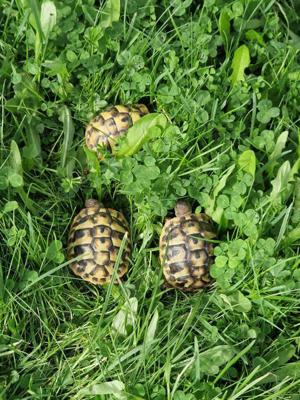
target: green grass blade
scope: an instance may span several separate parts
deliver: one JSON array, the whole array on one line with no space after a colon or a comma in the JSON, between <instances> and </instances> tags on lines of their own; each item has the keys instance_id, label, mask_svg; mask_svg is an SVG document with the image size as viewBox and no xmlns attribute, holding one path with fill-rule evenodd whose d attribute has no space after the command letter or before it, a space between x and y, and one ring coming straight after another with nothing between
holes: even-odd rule
<instances>
[{"instance_id":1,"label":"green grass blade","mask_svg":"<svg viewBox=\"0 0 300 400\"><path fill-rule=\"evenodd\" d=\"M60 166L61 168L65 168L68 160L70 156L71 148L73 144L73 139L75 130L70 111L67 106L64 106L61 113L61 117L63 124L63 128L64 138L61 151Z\"/></svg>"}]
</instances>

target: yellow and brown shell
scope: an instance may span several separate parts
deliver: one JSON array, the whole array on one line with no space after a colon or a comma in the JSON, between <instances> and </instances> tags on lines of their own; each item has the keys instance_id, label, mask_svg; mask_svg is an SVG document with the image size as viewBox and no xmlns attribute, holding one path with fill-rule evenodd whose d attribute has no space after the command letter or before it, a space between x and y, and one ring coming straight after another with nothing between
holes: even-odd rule
<instances>
[{"instance_id":1,"label":"yellow and brown shell","mask_svg":"<svg viewBox=\"0 0 300 400\"><path fill-rule=\"evenodd\" d=\"M209 241L216 236L211 227L209 222L209 218L204 214L194 214L190 211L184 213L166 221L160 236L160 259L163 269L163 273L167 284L172 287L180 289L187 292L192 292L205 287L211 282L209 274L209 268L213 261L213 244Z\"/></svg>"},{"instance_id":2,"label":"yellow and brown shell","mask_svg":"<svg viewBox=\"0 0 300 400\"><path fill-rule=\"evenodd\" d=\"M149 112L146 106L142 104L130 105L117 105L109 108L92 119L86 127L85 136L87 148L97 152L100 157L99 149L99 145L107 148L110 152L114 153L117 138L127 132L128 130L136 121Z\"/></svg>"},{"instance_id":3,"label":"yellow and brown shell","mask_svg":"<svg viewBox=\"0 0 300 400\"><path fill-rule=\"evenodd\" d=\"M80 259L71 263L70 267L74 273L85 280L98 285L102 285L110 282L113 274L118 254L124 235L127 236L125 245L116 275L121 278L128 271L129 259L131 250L128 225L126 220L122 213L110 208L103 208L96 200L90 199L86 201L85 208L80 211L74 219L71 226L68 241L68 259L72 259L80 256Z\"/></svg>"}]
</instances>

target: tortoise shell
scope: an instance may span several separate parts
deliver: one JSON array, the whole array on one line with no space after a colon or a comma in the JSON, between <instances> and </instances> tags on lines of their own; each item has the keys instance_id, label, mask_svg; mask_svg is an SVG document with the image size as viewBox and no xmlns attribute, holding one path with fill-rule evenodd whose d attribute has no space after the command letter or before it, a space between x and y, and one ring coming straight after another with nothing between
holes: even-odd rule
<instances>
[{"instance_id":1,"label":"tortoise shell","mask_svg":"<svg viewBox=\"0 0 300 400\"><path fill-rule=\"evenodd\" d=\"M175 210L176 217L166 221L160 236L160 260L163 268L163 272L167 285L188 292L192 292L205 287L211 282L209 274L209 268L213 260L213 245L209 240L216 236L209 222L209 218L204 214L193 214L190 205L181 201L177 203Z\"/></svg>"},{"instance_id":2,"label":"tortoise shell","mask_svg":"<svg viewBox=\"0 0 300 400\"><path fill-rule=\"evenodd\" d=\"M75 274L94 284L102 285L110 282L112 277L119 250L124 236L127 236L125 247L121 255L120 263L116 274L121 278L128 271L129 258L131 250L130 246L128 225L126 220L122 213L110 208L103 208L96 200L90 199L85 202L85 208L80 211L74 219L71 226L68 241L68 259L72 259L82 255L80 259L70 263L70 267Z\"/></svg>"},{"instance_id":3,"label":"tortoise shell","mask_svg":"<svg viewBox=\"0 0 300 400\"><path fill-rule=\"evenodd\" d=\"M87 148L97 152L98 144L105 147L113 154L117 138L127 132L127 131L136 121L149 112L146 106L142 104L130 105L117 105L109 108L95 117L95 118L90 121L86 128L85 136Z\"/></svg>"}]
</instances>

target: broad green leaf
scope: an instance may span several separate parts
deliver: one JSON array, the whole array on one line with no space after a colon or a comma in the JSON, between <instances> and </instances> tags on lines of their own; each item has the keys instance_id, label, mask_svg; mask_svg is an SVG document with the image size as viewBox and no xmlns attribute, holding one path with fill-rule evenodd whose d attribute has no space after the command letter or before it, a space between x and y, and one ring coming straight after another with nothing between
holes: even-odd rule
<instances>
[{"instance_id":1,"label":"broad green leaf","mask_svg":"<svg viewBox=\"0 0 300 400\"><path fill-rule=\"evenodd\" d=\"M23 276L19 283L19 288L23 290L27 288L28 286L33 284L39 279L39 275L37 271L25 271Z\"/></svg>"},{"instance_id":2,"label":"broad green leaf","mask_svg":"<svg viewBox=\"0 0 300 400\"><path fill-rule=\"evenodd\" d=\"M36 0L28 0L28 3L32 13L29 20L31 24L37 32L39 34L40 38L43 38L44 37L43 32L41 25L40 14L40 6L38 1Z\"/></svg>"},{"instance_id":3,"label":"broad green leaf","mask_svg":"<svg viewBox=\"0 0 300 400\"><path fill-rule=\"evenodd\" d=\"M225 8L223 8L220 14L218 25L219 31L223 40L223 41L227 48L228 44L230 35L230 17L227 9Z\"/></svg>"},{"instance_id":4,"label":"broad green leaf","mask_svg":"<svg viewBox=\"0 0 300 400\"><path fill-rule=\"evenodd\" d=\"M215 258L215 265L220 268L224 268L228 262L228 257L223 255L220 255Z\"/></svg>"},{"instance_id":5,"label":"broad green leaf","mask_svg":"<svg viewBox=\"0 0 300 400\"><path fill-rule=\"evenodd\" d=\"M124 336L128 335L127 334L127 328L131 326L134 326L137 313L138 305L138 300L134 297L127 300L121 308L121 309L114 318L112 323L112 327L117 334Z\"/></svg>"},{"instance_id":6,"label":"broad green leaf","mask_svg":"<svg viewBox=\"0 0 300 400\"><path fill-rule=\"evenodd\" d=\"M158 320L159 317L158 310L156 309L150 322L145 336L144 343L146 347L150 345L154 339L155 337L155 333L157 328Z\"/></svg>"},{"instance_id":7,"label":"broad green leaf","mask_svg":"<svg viewBox=\"0 0 300 400\"><path fill-rule=\"evenodd\" d=\"M77 61L78 57L76 53L75 52L71 50L67 50L66 55L66 57L68 61L73 63L73 62Z\"/></svg>"},{"instance_id":8,"label":"broad green leaf","mask_svg":"<svg viewBox=\"0 0 300 400\"><path fill-rule=\"evenodd\" d=\"M269 158L270 161L272 161L276 160L281 156L282 152L285 147L287 141L288 135L288 131L283 131L279 136L276 142L274 149Z\"/></svg>"},{"instance_id":9,"label":"broad green leaf","mask_svg":"<svg viewBox=\"0 0 300 400\"><path fill-rule=\"evenodd\" d=\"M2 190L6 190L7 189L9 184L8 177L4 171L0 171L3 173L1 174L0 175L0 188L1 192Z\"/></svg>"},{"instance_id":10,"label":"broad green leaf","mask_svg":"<svg viewBox=\"0 0 300 400\"><path fill-rule=\"evenodd\" d=\"M98 197L101 201L102 197L102 184L101 173L100 164L96 153L85 146L83 147L87 160L87 162L89 170L89 174L88 176L90 180L90 185L97 190Z\"/></svg>"},{"instance_id":11,"label":"broad green leaf","mask_svg":"<svg viewBox=\"0 0 300 400\"><path fill-rule=\"evenodd\" d=\"M220 345L212 348L199 354L200 371L209 375L216 375L219 371L219 367L226 363L233 358L236 352L233 346L229 345Z\"/></svg>"},{"instance_id":12,"label":"broad green leaf","mask_svg":"<svg viewBox=\"0 0 300 400\"><path fill-rule=\"evenodd\" d=\"M9 160L10 158L10 166L12 171L22 177L23 175L22 159L21 156L18 145L17 144L13 139L11 142Z\"/></svg>"},{"instance_id":13,"label":"broad green leaf","mask_svg":"<svg viewBox=\"0 0 300 400\"><path fill-rule=\"evenodd\" d=\"M272 152L269 157L268 164L267 162L266 168L270 176L273 176L273 172L276 165L277 165L277 161L281 156L284 149L285 148L288 137L288 131L283 131L279 136L277 140L274 148Z\"/></svg>"},{"instance_id":14,"label":"broad green leaf","mask_svg":"<svg viewBox=\"0 0 300 400\"><path fill-rule=\"evenodd\" d=\"M40 252L40 247L39 242L37 239L37 237L33 223L31 213L29 212L27 212L27 220L29 235L29 246L28 253L31 253L33 257L36 253L36 252Z\"/></svg>"},{"instance_id":15,"label":"broad green leaf","mask_svg":"<svg viewBox=\"0 0 300 400\"><path fill-rule=\"evenodd\" d=\"M112 380L114 381L108 381L103 383L91 385L90 387L82 389L79 393L81 394L79 395L114 395L118 394L125 389L125 386L123 382L116 380Z\"/></svg>"},{"instance_id":16,"label":"broad green leaf","mask_svg":"<svg viewBox=\"0 0 300 400\"><path fill-rule=\"evenodd\" d=\"M15 210L18 209L19 206L17 202L15 201L8 201L5 205L3 211L4 212L10 212Z\"/></svg>"},{"instance_id":17,"label":"broad green leaf","mask_svg":"<svg viewBox=\"0 0 300 400\"><path fill-rule=\"evenodd\" d=\"M104 8L102 12L99 25L104 29L111 27L113 22L115 22L119 21L120 15L120 0L107 0Z\"/></svg>"},{"instance_id":18,"label":"broad green leaf","mask_svg":"<svg viewBox=\"0 0 300 400\"><path fill-rule=\"evenodd\" d=\"M114 151L116 157L130 156L134 154L140 150L144 143L151 139L161 136L163 132L167 126L167 118L163 114L157 113L152 113L144 116L137 121L128 131L126 135L122 137Z\"/></svg>"},{"instance_id":19,"label":"broad green leaf","mask_svg":"<svg viewBox=\"0 0 300 400\"><path fill-rule=\"evenodd\" d=\"M37 130L35 121L31 121L31 122L26 124L27 145L23 149L22 153L23 157L29 159L27 160L31 160L36 159L36 161L40 162L42 158L41 141L40 135L38 129Z\"/></svg>"},{"instance_id":20,"label":"broad green leaf","mask_svg":"<svg viewBox=\"0 0 300 400\"><path fill-rule=\"evenodd\" d=\"M186 10L191 4L193 0L172 0L169 2L172 7L173 7L172 11L172 15L179 16L177 17L182 16L185 14Z\"/></svg>"},{"instance_id":21,"label":"broad green leaf","mask_svg":"<svg viewBox=\"0 0 300 400\"><path fill-rule=\"evenodd\" d=\"M264 109L263 109L257 113L257 120L262 123L264 124L268 124L272 119L278 117L280 114L280 109L277 107L272 107Z\"/></svg>"},{"instance_id":22,"label":"broad green leaf","mask_svg":"<svg viewBox=\"0 0 300 400\"><path fill-rule=\"evenodd\" d=\"M27 270L26 272L25 270L23 277L22 275L22 280L24 283L28 283L35 282L39 277L39 275L37 271Z\"/></svg>"},{"instance_id":23,"label":"broad green leaf","mask_svg":"<svg viewBox=\"0 0 300 400\"><path fill-rule=\"evenodd\" d=\"M74 376L72 371L70 367L66 366L61 372L60 370L60 375L58 380L57 383L61 388L72 385L74 382Z\"/></svg>"},{"instance_id":24,"label":"broad green leaf","mask_svg":"<svg viewBox=\"0 0 300 400\"><path fill-rule=\"evenodd\" d=\"M41 28L46 38L49 34L55 25L56 23L56 7L53 1L47 0L42 3L41 8L41 17L40 15Z\"/></svg>"},{"instance_id":25,"label":"broad green leaf","mask_svg":"<svg viewBox=\"0 0 300 400\"><path fill-rule=\"evenodd\" d=\"M232 365L236 364L236 362L246 354L248 353L255 343L255 340L253 340L245 347L234 356L224 367L217 377L215 378L214 383L214 384L220 380ZM249 334L251 334L253 330L248 330ZM253 333L255 338L256 336L256 334L254 334L255 330Z\"/></svg>"},{"instance_id":26,"label":"broad green leaf","mask_svg":"<svg viewBox=\"0 0 300 400\"><path fill-rule=\"evenodd\" d=\"M290 231L284 240L284 244L287 245L289 245L299 240L300 240L300 226L297 227Z\"/></svg>"},{"instance_id":27,"label":"broad green leaf","mask_svg":"<svg viewBox=\"0 0 300 400\"><path fill-rule=\"evenodd\" d=\"M65 168L67 159L70 155L70 151L73 143L74 130L75 131L70 111L67 106L64 106L61 113L61 118L63 122L64 141L63 141L61 153L61 168Z\"/></svg>"},{"instance_id":28,"label":"broad green leaf","mask_svg":"<svg viewBox=\"0 0 300 400\"><path fill-rule=\"evenodd\" d=\"M18 73L12 65L13 74L12 78L15 85L16 94L14 98L7 100L5 107L14 113L16 107L24 107L25 105L32 111L40 107L43 98L41 94L37 85L31 75L24 72ZM26 119L26 125L33 119L29 115Z\"/></svg>"},{"instance_id":29,"label":"broad green leaf","mask_svg":"<svg viewBox=\"0 0 300 400\"><path fill-rule=\"evenodd\" d=\"M294 176L299 173L300 169L300 158L298 158L296 162L294 164L291 170L291 180L293 180Z\"/></svg>"},{"instance_id":30,"label":"broad green leaf","mask_svg":"<svg viewBox=\"0 0 300 400\"><path fill-rule=\"evenodd\" d=\"M300 361L295 361L297 362L288 363L274 371L267 377L263 380L263 383L281 382L285 379L289 378L293 380L300 378Z\"/></svg>"},{"instance_id":31,"label":"broad green leaf","mask_svg":"<svg viewBox=\"0 0 300 400\"><path fill-rule=\"evenodd\" d=\"M225 187L227 180L232 173L235 167L235 165L233 165L229 167L227 171L222 177L219 182L216 186L213 192L214 199L215 198L216 198L220 191Z\"/></svg>"},{"instance_id":32,"label":"broad green leaf","mask_svg":"<svg viewBox=\"0 0 300 400\"><path fill-rule=\"evenodd\" d=\"M261 34L256 31L252 29L250 29L250 30L246 32L245 36L247 40L255 41L261 45L265 45L265 43Z\"/></svg>"},{"instance_id":33,"label":"broad green leaf","mask_svg":"<svg viewBox=\"0 0 300 400\"><path fill-rule=\"evenodd\" d=\"M24 203L28 209L29 209L31 213L35 215L37 212L36 206L34 206L32 201L31 200L28 196L28 195L25 191L23 187L22 186L17 188L16 189L16 190Z\"/></svg>"},{"instance_id":34,"label":"broad green leaf","mask_svg":"<svg viewBox=\"0 0 300 400\"><path fill-rule=\"evenodd\" d=\"M177 390L172 397L173 400L196 400L195 396L191 393L187 394L184 392L180 390Z\"/></svg>"},{"instance_id":35,"label":"broad green leaf","mask_svg":"<svg viewBox=\"0 0 300 400\"><path fill-rule=\"evenodd\" d=\"M246 297L244 296L242 292L238 291L236 291L236 292L228 296L230 303L234 310L240 312L246 312L246 313L250 311L252 307L251 301Z\"/></svg>"},{"instance_id":36,"label":"broad green leaf","mask_svg":"<svg viewBox=\"0 0 300 400\"><path fill-rule=\"evenodd\" d=\"M55 60L45 60L44 64L42 65L49 69L50 70L46 72L49 76L53 76L55 75L59 76L63 79L67 79L69 74L66 64L61 61L57 59L53 59Z\"/></svg>"},{"instance_id":37,"label":"broad green leaf","mask_svg":"<svg viewBox=\"0 0 300 400\"><path fill-rule=\"evenodd\" d=\"M62 263L64 260L64 256L62 251L62 242L59 240L53 240L49 245L46 252L46 256L48 260L56 262L58 264Z\"/></svg>"},{"instance_id":38,"label":"broad green leaf","mask_svg":"<svg viewBox=\"0 0 300 400\"><path fill-rule=\"evenodd\" d=\"M238 164L243 171L251 175L252 175L253 179L255 177L256 165L256 157L254 151L250 150L246 150L240 155L238 160Z\"/></svg>"},{"instance_id":39,"label":"broad green leaf","mask_svg":"<svg viewBox=\"0 0 300 400\"><path fill-rule=\"evenodd\" d=\"M248 47L246 45L242 45L235 51L231 67L233 70L231 77L232 86L233 85L240 81L244 81L245 79L244 73L246 68L250 65L250 56Z\"/></svg>"},{"instance_id":40,"label":"broad green leaf","mask_svg":"<svg viewBox=\"0 0 300 400\"><path fill-rule=\"evenodd\" d=\"M244 12L244 4L243 6L244 1L242 0L237 0L233 2L231 7L232 13L232 17L235 19L242 16Z\"/></svg>"},{"instance_id":41,"label":"broad green leaf","mask_svg":"<svg viewBox=\"0 0 300 400\"><path fill-rule=\"evenodd\" d=\"M35 62L38 63L42 55L42 41L41 36L40 34L36 34L35 37Z\"/></svg>"},{"instance_id":42,"label":"broad green leaf","mask_svg":"<svg viewBox=\"0 0 300 400\"><path fill-rule=\"evenodd\" d=\"M136 176L137 180L147 182L145 181L150 181L156 179L160 174L160 169L156 166L149 166L137 165L133 170L134 175Z\"/></svg>"},{"instance_id":43,"label":"broad green leaf","mask_svg":"<svg viewBox=\"0 0 300 400\"><path fill-rule=\"evenodd\" d=\"M226 226L226 220L221 221L224 215L224 207L217 206L211 216L211 217L213 220L214 221L223 228L224 227Z\"/></svg>"},{"instance_id":44,"label":"broad green leaf","mask_svg":"<svg viewBox=\"0 0 300 400\"><path fill-rule=\"evenodd\" d=\"M271 349L265 357L264 357L267 362L272 362L272 369L278 368L288 363L288 361L292 359L295 355L296 351L296 347L287 341L283 344L281 343L280 345L275 347L275 350L272 345L272 351ZM275 363L274 359L276 359Z\"/></svg>"},{"instance_id":45,"label":"broad green leaf","mask_svg":"<svg viewBox=\"0 0 300 400\"><path fill-rule=\"evenodd\" d=\"M10 167L8 171L7 177L10 184L17 192L28 209L34 214L36 213L36 208L34 207L32 202L23 188L24 183L23 178L23 171L21 155L17 143L12 139L9 157L9 161Z\"/></svg>"},{"instance_id":46,"label":"broad green leaf","mask_svg":"<svg viewBox=\"0 0 300 400\"><path fill-rule=\"evenodd\" d=\"M232 173L236 165L232 165L222 177L214 188L212 198L210 199L210 203L206 210L205 210L207 214L211 217L214 215L214 212L216 200L219 193L225 187L227 180ZM220 210L214 217L221 218L222 214L221 216ZM220 222L219 220L215 220L216 223Z\"/></svg>"},{"instance_id":47,"label":"broad green leaf","mask_svg":"<svg viewBox=\"0 0 300 400\"><path fill-rule=\"evenodd\" d=\"M24 184L23 178L20 174L12 172L8 177L10 185L15 188L19 188L23 186Z\"/></svg>"},{"instance_id":48,"label":"broad green leaf","mask_svg":"<svg viewBox=\"0 0 300 400\"><path fill-rule=\"evenodd\" d=\"M290 175L291 169L289 161L285 161L281 166L278 171L277 175L274 180L271 181L272 186L273 188L271 193L270 196L273 202L282 198L282 195L285 190L288 189L288 185L290 180Z\"/></svg>"},{"instance_id":49,"label":"broad green leaf","mask_svg":"<svg viewBox=\"0 0 300 400\"><path fill-rule=\"evenodd\" d=\"M288 74L288 78L292 81L300 81L300 70L296 70L296 71L291 72Z\"/></svg>"}]
</instances>

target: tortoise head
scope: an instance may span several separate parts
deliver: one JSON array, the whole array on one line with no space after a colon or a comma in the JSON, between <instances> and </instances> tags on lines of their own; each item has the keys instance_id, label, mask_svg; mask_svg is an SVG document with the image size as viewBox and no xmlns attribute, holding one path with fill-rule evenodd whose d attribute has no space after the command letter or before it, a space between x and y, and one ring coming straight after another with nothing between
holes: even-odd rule
<instances>
[{"instance_id":1,"label":"tortoise head","mask_svg":"<svg viewBox=\"0 0 300 400\"><path fill-rule=\"evenodd\" d=\"M101 206L99 205L101 205L99 201L95 199L87 199L85 202L85 207L88 208L96 208Z\"/></svg>"},{"instance_id":2,"label":"tortoise head","mask_svg":"<svg viewBox=\"0 0 300 400\"><path fill-rule=\"evenodd\" d=\"M176 217L179 217L184 216L191 213L192 212L192 208L189 202L188 202L184 200L178 200L175 207L175 213Z\"/></svg>"}]
</instances>

